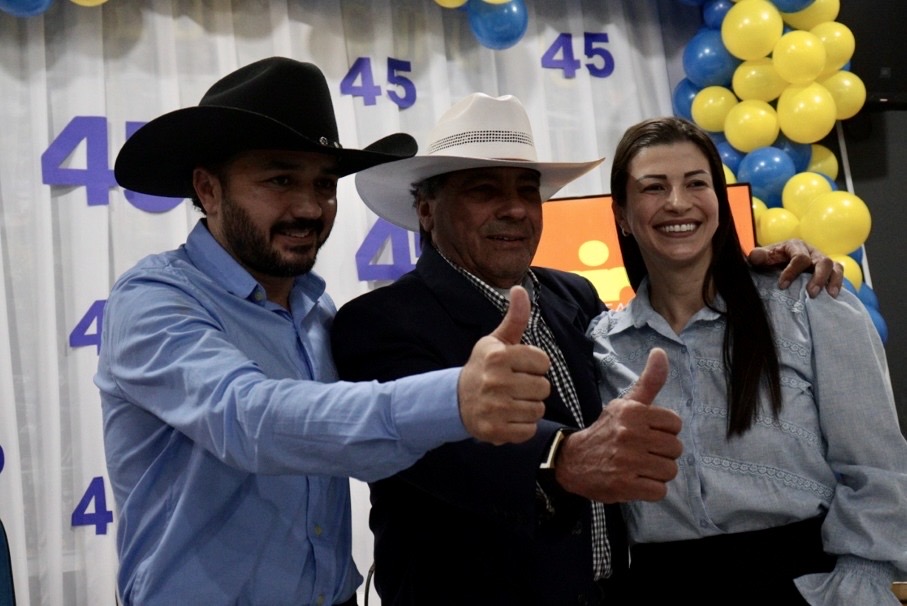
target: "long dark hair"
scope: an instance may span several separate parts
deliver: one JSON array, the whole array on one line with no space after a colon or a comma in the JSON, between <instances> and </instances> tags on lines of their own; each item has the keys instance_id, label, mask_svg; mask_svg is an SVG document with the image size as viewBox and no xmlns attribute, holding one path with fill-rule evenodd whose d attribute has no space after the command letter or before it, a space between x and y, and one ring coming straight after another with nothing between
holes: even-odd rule
<instances>
[{"instance_id":1,"label":"long dark hair","mask_svg":"<svg viewBox=\"0 0 907 606\"><path fill-rule=\"evenodd\" d=\"M663 117L644 121L629 128L617 146L611 172L611 190L614 201L622 208L626 208L630 164L639 152L648 147L686 142L695 144L707 158L718 203L718 227L712 239L712 260L703 282L702 297L705 304L716 312L710 299L712 287L724 298L727 310L721 313L726 317L727 328L724 335L723 352L728 401L728 436L744 434L757 418L760 390L765 388L770 398L772 414L777 418L781 408L779 363L772 329L762 300L750 276L749 268L734 225L727 193L725 174L720 155L708 134L691 122L676 117ZM621 236L619 242L631 286L636 290L647 272L638 244L632 236Z\"/></svg>"}]
</instances>

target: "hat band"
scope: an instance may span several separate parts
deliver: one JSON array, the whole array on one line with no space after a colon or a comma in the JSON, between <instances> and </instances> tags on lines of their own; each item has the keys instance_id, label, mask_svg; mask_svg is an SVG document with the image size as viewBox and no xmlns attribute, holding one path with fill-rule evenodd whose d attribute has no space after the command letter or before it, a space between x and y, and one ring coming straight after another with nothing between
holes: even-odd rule
<instances>
[{"instance_id":1,"label":"hat band","mask_svg":"<svg viewBox=\"0 0 907 606\"><path fill-rule=\"evenodd\" d=\"M428 153L433 154L454 147L460 147L477 143L514 143L528 146L534 150L534 143L531 135L523 132L504 130L475 130L455 134L440 139L431 143Z\"/></svg>"}]
</instances>

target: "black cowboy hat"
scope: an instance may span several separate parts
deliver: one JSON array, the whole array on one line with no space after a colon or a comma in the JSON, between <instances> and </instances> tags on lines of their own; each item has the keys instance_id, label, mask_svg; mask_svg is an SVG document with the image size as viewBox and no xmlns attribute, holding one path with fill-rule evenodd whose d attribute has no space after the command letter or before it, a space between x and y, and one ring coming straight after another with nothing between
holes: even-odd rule
<instances>
[{"instance_id":1,"label":"black cowboy hat","mask_svg":"<svg viewBox=\"0 0 907 606\"><path fill-rule=\"evenodd\" d=\"M282 57L271 57L253 63L234 71L215 83L204 95L198 105L164 114L141 127L122 146L115 163L115 178L120 185L136 192L169 197L189 197L193 196L192 171L197 166L226 159L237 152L255 149L286 149L318 152L337 156L340 177L379 164L413 156L417 150L417 144L411 136L401 133L390 135L360 150L343 148L338 141L338 132L328 84L318 66Z\"/></svg>"}]
</instances>

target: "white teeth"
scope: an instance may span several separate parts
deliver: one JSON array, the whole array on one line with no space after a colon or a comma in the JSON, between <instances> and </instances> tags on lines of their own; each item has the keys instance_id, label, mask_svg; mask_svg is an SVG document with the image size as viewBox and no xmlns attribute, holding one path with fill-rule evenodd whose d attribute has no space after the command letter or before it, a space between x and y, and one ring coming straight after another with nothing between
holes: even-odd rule
<instances>
[{"instance_id":1,"label":"white teeth","mask_svg":"<svg viewBox=\"0 0 907 606\"><path fill-rule=\"evenodd\" d=\"M302 231L288 231L282 232L289 237L302 238L306 237L312 233L311 230L304 230Z\"/></svg>"},{"instance_id":2,"label":"white teeth","mask_svg":"<svg viewBox=\"0 0 907 606\"><path fill-rule=\"evenodd\" d=\"M683 224L679 225L669 225L658 228L662 231L676 233L693 231L697 226L694 224Z\"/></svg>"}]
</instances>

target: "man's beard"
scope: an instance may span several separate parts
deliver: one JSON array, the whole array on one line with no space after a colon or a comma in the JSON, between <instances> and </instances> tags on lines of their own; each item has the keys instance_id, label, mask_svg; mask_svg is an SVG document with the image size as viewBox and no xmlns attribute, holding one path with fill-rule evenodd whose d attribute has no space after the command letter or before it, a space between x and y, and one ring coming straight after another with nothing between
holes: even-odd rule
<instances>
[{"instance_id":1,"label":"man's beard","mask_svg":"<svg viewBox=\"0 0 907 606\"><path fill-rule=\"evenodd\" d=\"M283 257L280 252L271 247L269 240L261 231L257 230L247 212L241 207L233 202L225 190L222 206L223 220L223 232L232 251L243 264L250 269L263 275L278 277L295 277L309 272L314 267L317 251L324 244L327 234L322 237L324 223L321 219L308 220L304 219L276 224L271 228L271 233L287 230L297 231L311 228L317 235L318 239L315 252L308 257L294 261ZM300 251L308 247L299 246Z\"/></svg>"}]
</instances>

